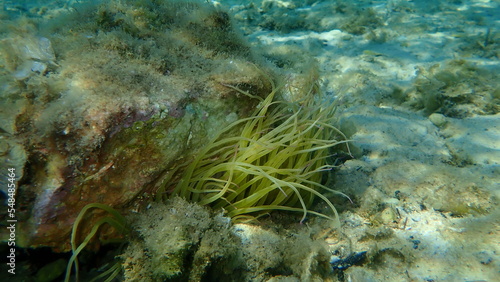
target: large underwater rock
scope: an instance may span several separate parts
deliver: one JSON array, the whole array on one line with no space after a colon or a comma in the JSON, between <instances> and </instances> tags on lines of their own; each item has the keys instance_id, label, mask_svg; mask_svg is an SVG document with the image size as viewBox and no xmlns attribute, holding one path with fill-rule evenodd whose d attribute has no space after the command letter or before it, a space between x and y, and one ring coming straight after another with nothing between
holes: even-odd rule
<instances>
[{"instance_id":1,"label":"large underwater rock","mask_svg":"<svg viewBox=\"0 0 500 282\"><path fill-rule=\"evenodd\" d=\"M97 202L106 204L122 212L136 210L149 201L155 189L155 180L168 170L183 162L225 125L252 112L258 101L235 91L230 85L264 98L272 89L272 72L254 55L235 30L228 15L208 4L180 2L107 1L97 5L82 5L48 20L21 20L3 23L0 32L1 64L0 81L1 155L3 166L16 168L18 181L16 201L19 222L18 245L26 247L50 246L57 251L68 251L71 228L80 210L87 204ZM87 218L84 228L91 228L99 217Z\"/></svg>"}]
</instances>

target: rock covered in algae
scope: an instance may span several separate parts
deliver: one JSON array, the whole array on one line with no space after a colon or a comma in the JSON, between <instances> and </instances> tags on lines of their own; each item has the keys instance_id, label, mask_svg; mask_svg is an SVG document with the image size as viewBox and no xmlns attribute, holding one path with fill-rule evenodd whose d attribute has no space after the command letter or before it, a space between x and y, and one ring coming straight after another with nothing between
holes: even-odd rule
<instances>
[{"instance_id":1,"label":"rock covered in algae","mask_svg":"<svg viewBox=\"0 0 500 282\"><path fill-rule=\"evenodd\" d=\"M228 217L223 216L222 211L212 211L195 203L188 203L177 196L164 204L154 204L144 213L131 217L132 228L138 232L130 241L129 245L122 256L125 280L136 281L281 281L327 281L332 273L328 248L317 231L312 228L294 223L290 226L275 222L266 227L241 223L233 225Z\"/></svg>"},{"instance_id":2,"label":"rock covered in algae","mask_svg":"<svg viewBox=\"0 0 500 282\"><path fill-rule=\"evenodd\" d=\"M49 246L60 251L69 251L69 236L72 225L81 208L89 203L104 203L121 211L139 208L153 191L155 179L164 172L183 162L182 158L194 152L223 126L252 112L258 101L242 94L225 85L232 85L262 98L272 91L270 80L274 75L250 49L235 30L229 15L207 3L178 1L103 1L97 4L82 4L49 19L22 19L3 22L0 31L0 65L4 66L0 72L2 133L2 138L22 149L15 165L24 176L19 182L17 200L22 230L18 232L18 243L26 247ZM2 162L11 160L12 152L5 152ZM85 228L91 228L95 221L89 219Z\"/></svg>"}]
</instances>

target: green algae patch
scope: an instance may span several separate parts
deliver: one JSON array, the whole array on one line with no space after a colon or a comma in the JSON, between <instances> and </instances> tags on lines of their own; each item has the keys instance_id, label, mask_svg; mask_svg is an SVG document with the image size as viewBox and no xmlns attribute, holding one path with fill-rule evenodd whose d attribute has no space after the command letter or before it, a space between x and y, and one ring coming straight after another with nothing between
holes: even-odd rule
<instances>
[{"instance_id":1,"label":"green algae patch","mask_svg":"<svg viewBox=\"0 0 500 282\"><path fill-rule=\"evenodd\" d=\"M293 281L312 281L326 279L331 275L330 256L327 245L320 239L313 239L317 234L309 228L303 228L295 223L291 226L287 226L282 222L277 221L269 225L274 227L268 228L247 224L232 224L231 219L225 216L222 211L216 211L184 200L178 197L172 197L162 204L154 203L143 213L130 216L131 226L136 232L122 256L125 280L156 281L160 280L175 281L247 281L258 280L266 281L276 276Z\"/></svg>"},{"instance_id":2,"label":"green algae patch","mask_svg":"<svg viewBox=\"0 0 500 282\"><path fill-rule=\"evenodd\" d=\"M458 118L464 118L479 115L493 115L499 112L500 108L499 98L495 94L498 88L498 83L494 72L485 67L463 59L450 60L442 64L435 64L426 69L421 68L414 84L414 88L408 91L402 95L404 103L414 109L422 111L422 113L428 116L434 113L438 113L447 117Z\"/></svg>"},{"instance_id":3,"label":"green algae patch","mask_svg":"<svg viewBox=\"0 0 500 282\"><path fill-rule=\"evenodd\" d=\"M198 265L199 269L193 268L189 280L198 281L204 272L202 265L208 266L215 261L222 260L228 262L226 256L235 252L236 238L230 231L230 219L219 213L214 215L208 208L187 202L179 198L175 198L164 204L152 204L151 208L140 215L131 216L131 223L139 236L133 237L129 246L123 255L125 275L126 280L138 280L154 281L174 278L184 280L188 279L190 262Z\"/></svg>"}]
</instances>

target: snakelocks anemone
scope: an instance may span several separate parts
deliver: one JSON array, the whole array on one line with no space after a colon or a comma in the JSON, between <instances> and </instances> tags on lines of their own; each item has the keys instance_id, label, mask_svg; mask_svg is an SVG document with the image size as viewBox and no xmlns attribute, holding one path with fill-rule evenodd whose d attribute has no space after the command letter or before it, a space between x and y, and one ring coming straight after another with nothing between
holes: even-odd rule
<instances>
[{"instance_id":1,"label":"snakelocks anemone","mask_svg":"<svg viewBox=\"0 0 500 282\"><path fill-rule=\"evenodd\" d=\"M264 99L230 85L224 85L240 93L260 100L259 105L251 117L238 120L223 130L200 151L183 165L169 171L162 177L157 194L157 200L163 201L172 196L176 195L202 205L209 205L217 209L223 208L234 221L244 221L255 218L272 210L298 211L303 213L301 223L309 213L333 220L338 224L338 217L336 209L329 199L323 195L324 191L342 194L321 184L322 172L333 167L327 163L331 148L347 142L346 137L331 124L334 117L334 104L319 101L320 95L315 95L316 87L312 87L302 100L295 102L275 101L275 95L285 87L273 85L273 91ZM331 208L332 214L319 213L309 209L316 197L324 201ZM225 133L242 127L239 136L229 136Z\"/></svg>"}]
</instances>

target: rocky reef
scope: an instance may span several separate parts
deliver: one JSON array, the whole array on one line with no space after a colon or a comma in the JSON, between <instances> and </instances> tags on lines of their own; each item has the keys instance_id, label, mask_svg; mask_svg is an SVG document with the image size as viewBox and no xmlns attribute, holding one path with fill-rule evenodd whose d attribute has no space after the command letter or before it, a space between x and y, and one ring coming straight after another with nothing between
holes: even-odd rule
<instances>
[{"instance_id":1,"label":"rocky reef","mask_svg":"<svg viewBox=\"0 0 500 282\"><path fill-rule=\"evenodd\" d=\"M327 281L332 272L328 247L322 237L328 233L323 230L293 223L277 215L273 220L265 220L261 226L245 224L231 224L231 219L218 212L211 211L194 203L189 203L179 198L174 198L165 204L153 205L143 214L134 216L131 220L133 228L137 232L122 256L125 279L129 281L163 281L171 279L175 281L263 281L301 281Z\"/></svg>"},{"instance_id":2,"label":"rocky reef","mask_svg":"<svg viewBox=\"0 0 500 282\"><path fill-rule=\"evenodd\" d=\"M1 65L0 75L2 172L11 167L16 167L18 184L17 196L18 218L21 222L17 245L25 247L49 246L58 251L69 251L69 233L76 216L87 203L100 202L121 211L140 210L153 191L155 180L165 171L174 167L186 157L191 155L225 125L245 117L254 110L258 100L246 96L228 86L232 86L264 98L270 91L274 71L255 55L235 29L227 13L207 3L178 1L104 1L97 4L81 4L53 11L43 17L23 17L13 20L4 20L0 31ZM90 228L98 217L89 217L86 227Z\"/></svg>"}]
</instances>

